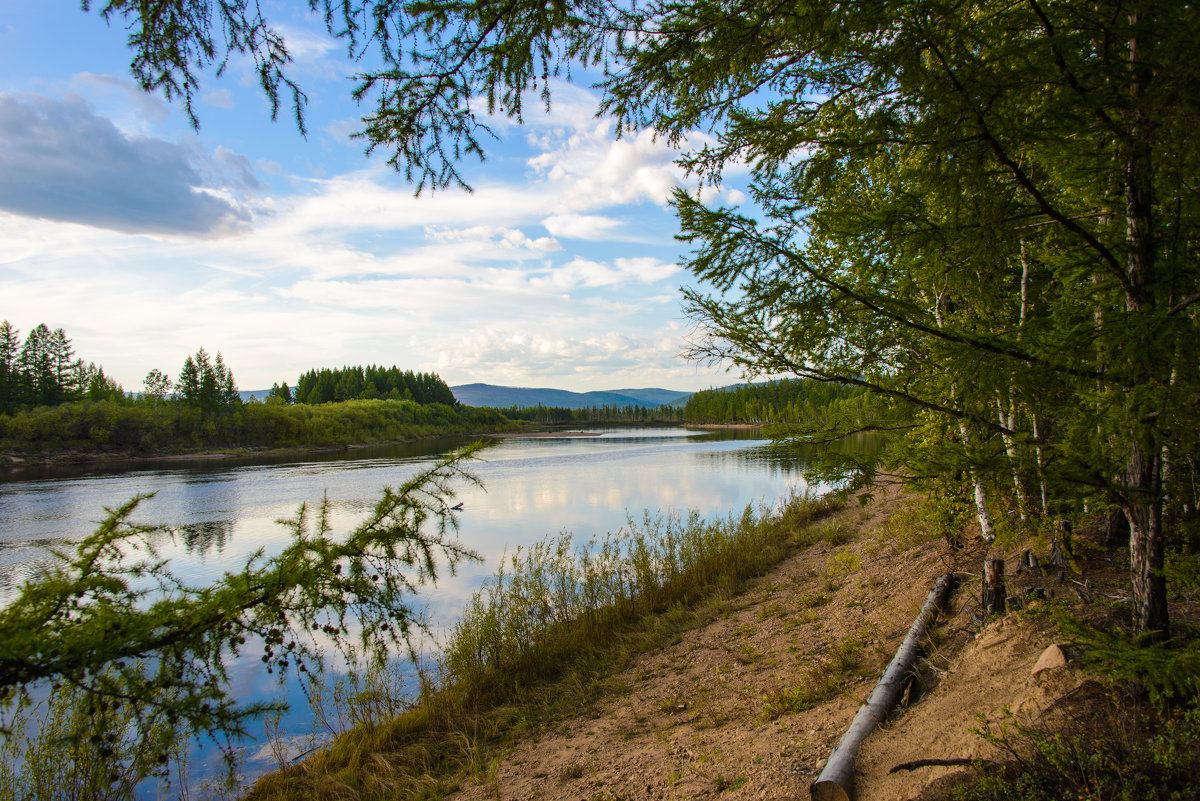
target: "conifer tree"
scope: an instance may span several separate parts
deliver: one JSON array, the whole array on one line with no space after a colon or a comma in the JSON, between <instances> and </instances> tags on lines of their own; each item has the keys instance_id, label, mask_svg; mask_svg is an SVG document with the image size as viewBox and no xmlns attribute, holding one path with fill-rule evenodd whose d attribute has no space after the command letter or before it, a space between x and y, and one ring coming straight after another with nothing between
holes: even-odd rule
<instances>
[{"instance_id":1,"label":"conifer tree","mask_svg":"<svg viewBox=\"0 0 1200 801\"><path fill-rule=\"evenodd\" d=\"M31 330L24 341L18 361L24 392L24 399L34 405L54 405L58 396L55 365L51 344L52 333L45 324L41 323Z\"/></svg>"},{"instance_id":2,"label":"conifer tree","mask_svg":"<svg viewBox=\"0 0 1200 801\"><path fill-rule=\"evenodd\" d=\"M19 366L20 339L18 330L13 327L7 319L0 323L0 414L11 413L16 409L21 399L20 395L21 385Z\"/></svg>"},{"instance_id":3,"label":"conifer tree","mask_svg":"<svg viewBox=\"0 0 1200 801\"><path fill-rule=\"evenodd\" d=\"M190 354L185 360L175 384L180 400L190 404L198 403L200 396L200 374L196 363Z\"/></svg>"}]
</instances>

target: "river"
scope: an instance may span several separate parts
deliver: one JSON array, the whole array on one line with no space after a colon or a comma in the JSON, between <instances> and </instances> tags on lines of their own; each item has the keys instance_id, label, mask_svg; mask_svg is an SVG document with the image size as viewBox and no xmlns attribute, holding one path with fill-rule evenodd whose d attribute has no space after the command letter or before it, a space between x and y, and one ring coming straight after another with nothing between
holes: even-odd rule
<instances>
[{"instance_id":1,"label":"river","mask_svg":"<svg viewBox=\"0 0 1200 801\"><path fill-rule=\"evenodd\" d=\"M469 563L421 595L435 629L451 624L472 592L493 572L502 554L565 530L582 539L623 527L629 516L640 520L644 511L685 514L692 509L707 517L737 513L748 504L773 503L793 492L806 490L800 459L779 455L753 431L699 432L676 428L598 429L599 435L501 440L470 467L484 487L461 486L460 541L483 557L480 563ZM63 547L92 530L104 511L138 494L154 493L135 511L134 520L176 526L177 538L161 547L176 573L195 585L210 582L241 566L260 547L269 554L284 545L288 533L275 521L294 515L299 505L329 499L335 533L350 530L374 504L383 485L394 486L448 452L456 443L436 442L243 463L213 462L141 468L98 474L45 476L0 482L0 602L11 597L20 582L50 558L47 547ZM283 722L283 736L305 733L311 718L296 687L278 687L256 659L246 658L231 668L232 683L242 700L286 695L295 709ZM199 754L195 762L201 774L214 755Z\"/></svg>"}]
</instances>

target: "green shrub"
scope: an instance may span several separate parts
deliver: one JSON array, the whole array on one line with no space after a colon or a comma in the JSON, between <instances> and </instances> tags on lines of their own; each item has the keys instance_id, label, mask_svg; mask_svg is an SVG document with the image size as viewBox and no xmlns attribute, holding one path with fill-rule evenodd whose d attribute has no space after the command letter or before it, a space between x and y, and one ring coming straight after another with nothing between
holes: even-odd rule
<instances>
[{"instance_id":1,"label":"green shrub","mask_svg":"<svg viewBox=\"0 0 1200 801\"><path fill-rule=\"evenodd\" d=\"M995 727L985 724L976 732L998 747L1008 762L1001 768L987 768L979 778L955 791L957 801L1060 801L1064 799L1082 799L1086 801L1182 801L1197 798L1196 771L1200 764L1200 710L1193 704L1170 713L1138 713L1128 699L1112 699L1089 721L1072 716L1058 731L1035 729L1008 722Z\"/></svg>"}]
</instances>

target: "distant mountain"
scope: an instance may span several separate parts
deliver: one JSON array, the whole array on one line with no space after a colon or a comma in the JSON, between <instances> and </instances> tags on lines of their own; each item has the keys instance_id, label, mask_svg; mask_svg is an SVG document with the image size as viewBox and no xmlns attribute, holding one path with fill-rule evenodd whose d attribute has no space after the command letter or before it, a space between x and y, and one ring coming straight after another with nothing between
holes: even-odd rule
<instances>
[{"instance_id":1,"label":"distant mountain","mask_svg":"<svg viewBox=\"0 0 1200 801\"><path fill-rule=\"evenodd\" d=\"M638 399L643 406L651 407L661 405L681 405L676 402L683 402L694 393L676 391L657 388L646 388L642 389L624 389L610 390L614 393Z\"/></svg>"},{"instance_id":2,"label":"distant mountain","mask_svg":"<svg viewBox=\"0 0 1200 801\"><path fill-rule=\"evenodd\" d=\"M263 401L270 394L271 390L268 389L259 390L239 391L239 395L242 401L245 402L251 400L252 398L259 401Z\"/></svg>"},{"instance_id":3,"label":"distant mountain","mask_svg":"<svg viewBox=\"0 0 1200 801\"><path fill-rule=\"evenodd\" d=\"M596 391L581 393L556 389L500 386L478 383L450 387L458 402L472 406L502 408L514 406L531 407L540 404L544 406L576 409L600 406L643 406L651 408L682 398L688 397L691 393L673 391L655 388Z\"/></svg>"}]
</instances>

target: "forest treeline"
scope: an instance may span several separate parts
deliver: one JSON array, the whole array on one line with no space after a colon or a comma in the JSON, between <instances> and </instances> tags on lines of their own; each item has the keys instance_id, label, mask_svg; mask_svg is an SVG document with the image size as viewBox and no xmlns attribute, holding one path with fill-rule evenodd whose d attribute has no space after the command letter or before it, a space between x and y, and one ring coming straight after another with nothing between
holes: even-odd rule
<instances>
[{"instance_id":1,"label":"forest treeline","mask_svg":"<svg viewBox=\"0 0 1200 801\"><path fill-rule=\"evenodd\" d=\"M663 405L656 407L648 407L640 405L604 405L581 408L553 407L539 404L534 406L514 406L502 409L503 415L509 419L533 423L552 424L648 423L681 423L685 420L682 408Z\"/></svg>"},{"instance_id":2,"label":"forest treeline","mask_svg":"<svg viewBox=\"0 0 1200 801\"><path fill-rule=\"evenodd\" d=\"M396 365L388 368L372 365L367 367L355 366L332 369L327 368L309 370L299 377L293 390L289 390L286 384L272 388L272 396L291 402L307 404L321 404L358 399L374 399L411 400L421 404L437 403L453 406L459 405L448 385L437 374L400 370Z\"/></svg>"},{"instance_id":3,"label":"forest treeline","mask_svg":"<svg viewBox=\"0 0 1200 801\"><path fill-rule=\"evenodd\" d=\"M54 405L82 399L99 400L125 395L122 388L93 363L86 363L76 356L73 345L62 328L52 330L42 322L34 327L22 342L18 331L7 319L0 323L0 414L8 414L25 407Z\"/></svg>"},{"instance_id":4,"label":"forest treeline","mask_svg":"<svg viewBox=\"0 0 1200 801\"><path fill-rule=\"evenodd\" d=\"M63 329L38 324L22 344L17 330L6 321L0 324L0 449L22 453L60 451L154 454L210 448L319 447L411 439L444 434L496 432L518 428L522 424L565 425L684 423L801 424L815 429L837 420L879 418L879 401L856 387L809 380L785 380L698 392L683 406L604 405L577 409L538 405L501 409L466 407L458 402L439 375L376 365L311 369L299 376L294 387L275 383L264 403L242 401L232 370L218 351L213 357L202 347L186 357L176 379L156 369L149 371L140 393L128 393L97 366L79 359Z\"/></svg>"},{"instance_id":5,"label":"forest treeline","mask_svg":"<svg viewBox=\"0 0 1200 801\"><path fill-rule=\"evenodd\" d=\"M154 368L147 375L140 393L128 393L99 367L75 357L73 346L61 327L52 331L43 323L35 327L22 345L18 331L7 321L0 323L0 450L21 453L71 452L149 455L212 448L264 448L321 447L414 439L440 435L491 433L517 427L497 410L467 407L457 403L445 382L438 375L378 367L311 370L300 377L294 394L286 384L276 385L265 403L242 401L233 373L219 352L212 356L202 347L186 357L176 379Z\"/></svg>"},{"instance_id":6,"label":"forest treeline","mask_svg":"<svg viewBox=\"0 0 1200 801\"><path fill-rule=\"evenodd\" d=\"M839 383L797 379L785 379L722 389L710 389L697 392L690 397L683 409L683 418L686 422L701 424L729 423L734 424L801 424L811 426L825 426L835 418L878 419L882 414L883 403L863 389Z\"/></svg>"}]
</instances>

